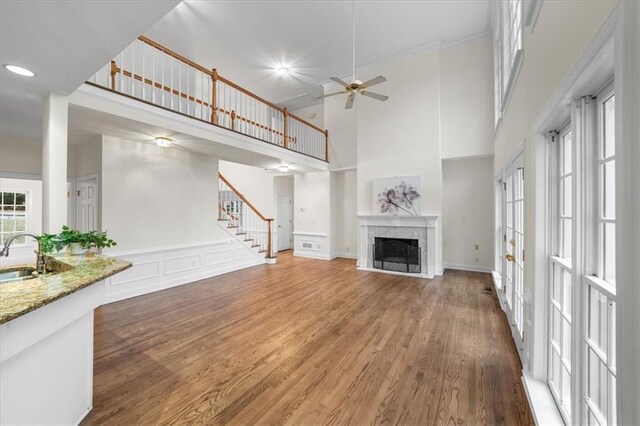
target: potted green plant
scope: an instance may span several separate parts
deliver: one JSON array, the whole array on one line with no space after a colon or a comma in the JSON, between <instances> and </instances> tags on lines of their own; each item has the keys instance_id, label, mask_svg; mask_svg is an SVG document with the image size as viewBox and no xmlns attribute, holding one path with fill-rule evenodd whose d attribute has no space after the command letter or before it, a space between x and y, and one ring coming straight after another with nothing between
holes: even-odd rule
<instances>
[{"instance_id":1,"label":"potted green plant","mask_svg":"<svg viewBox=\"0 0 640 426\"><path fill-rule=\"evenodd\" d=\"M90 250L94 248L101 249L107 247L117 246L117 243L113 240L108 238L106 231L101 232L95 231L91 231L86 233L80 233L79 238L79 243L81 247L85 252L86 255L92 255L95 253Z\"/></svg>"},{"instance_id":2,"label":"potted green plant","mask_svg":"<svg viewBox=\"0 0 640 426\"><path fill-rule=\"evenodd\" d=\"M45 233L37 237L39 245L42 254L52 254L61 250L66 246L58 237L58 235Z\"/></svg>"},{"instance_id":3,"label":"potted green plant","mask_svg":"<svg viewBox=\"0 0 640 426\"><path fill-rule=\"evenodd\" d=\"M62 246L68 246L69 254L74 255L79 255L85 252L81 245L81 238L80 240L82 234L78 231L70 228L66 225L63 225L62 230L57 236L58 240L64 245Z\"/></svg>"}]
</instances>

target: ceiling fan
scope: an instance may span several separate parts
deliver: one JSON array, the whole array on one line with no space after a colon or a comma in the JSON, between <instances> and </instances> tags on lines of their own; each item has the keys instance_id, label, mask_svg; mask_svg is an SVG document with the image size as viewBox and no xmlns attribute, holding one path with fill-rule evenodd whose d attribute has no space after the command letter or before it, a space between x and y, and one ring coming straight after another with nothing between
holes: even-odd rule
<instances>
[{"instance_id":1,"label":"ceiling fan","mask_svg":"<svg viewBox=\"0 0 640 426\"><path fill-rule=\"evenodd\" d=\"M345 109L352 109L356 94L358 94L369 97L381 101L385 101L390 97L380 94L371 92L367 90L369 87L388 81L384 76L378 76L363 83L362 81L356 79L355 43L355 0L352 3L352 80L350 84L338 77L330 77L331 80L343 86L345 90L325 95L323 98L348 93L348 97L345 105Z\"/></svg>"}]
</instances>

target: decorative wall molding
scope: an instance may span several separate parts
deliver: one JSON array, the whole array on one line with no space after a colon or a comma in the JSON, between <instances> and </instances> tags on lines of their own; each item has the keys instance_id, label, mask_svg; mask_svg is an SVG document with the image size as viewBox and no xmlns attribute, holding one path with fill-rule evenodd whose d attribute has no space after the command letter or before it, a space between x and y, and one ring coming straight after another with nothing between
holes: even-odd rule
<instances>
[{"instance_id":1,"label":"decorative wall molding","mask_svg":"<svg viewBox=\"0 0 640 426\"><path fill-rule=\"evenodd\" d=\"M322 233L302 232L297 231L293 232L294 240L294 256L325 260L331 260L332 258L329 252L330 249L329 244L329 239L327 235Z\"/></svg>"},{"instance_id":2,"label":"decorative wall molding","mask_svg":"<svg viewBox=\"0 0 640 426\"><path fill-rule=\"evenodd\" d=\"M132 268L105 280L105 304L189 283L245 268L265 263L264 256L245 246L233 238L197 245L161 248L147 251L140 250L120 253L109 253L110 256L125 259L133 263Z\"/></svg>"}]
</instances>

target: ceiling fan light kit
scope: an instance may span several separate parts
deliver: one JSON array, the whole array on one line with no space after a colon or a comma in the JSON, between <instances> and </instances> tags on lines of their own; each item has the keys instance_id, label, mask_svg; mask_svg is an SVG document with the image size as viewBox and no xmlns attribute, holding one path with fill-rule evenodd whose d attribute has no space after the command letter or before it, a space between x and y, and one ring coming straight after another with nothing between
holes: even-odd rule
<instances>
[{"instance_id":1,"label":"ceiling fan light kit","mask_svg":"<svg viewBox=\"0 0 640 426\"><path fill-rule=\"evenodd\" d=\"M345 109L352 109L356 95L357 94L363 95L382 102L388 100L388 96L364 90L372 86L388 81L384 76L379 76L369 80L364 83L356 78L355 27L355 0L352 3L352 82L348 83L338 77L330 77L331 80L344 87L345 90L325 95L322 97L324 98L342 94L349 94L345 105Z\"/></svg>"}]
</instances>

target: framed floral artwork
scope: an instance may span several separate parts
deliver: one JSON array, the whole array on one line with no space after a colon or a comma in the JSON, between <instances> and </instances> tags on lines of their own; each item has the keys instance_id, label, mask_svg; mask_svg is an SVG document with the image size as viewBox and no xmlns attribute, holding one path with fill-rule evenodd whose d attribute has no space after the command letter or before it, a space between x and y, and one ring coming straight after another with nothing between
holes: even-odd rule
<instances>
[{"instance_id":1,"label":"framed floral artwork","mask_svg":"<svg viewBox=\"0 0 640 426\"><path fill-rule=\"evenodd\" d=\"M408 176L406 177L400 177L378 178L372 180L372 190L373 212L377 214L392 215L406 215L417 216L420 214L421 182L420 176Z\"/></svg>"}]
</instances>

